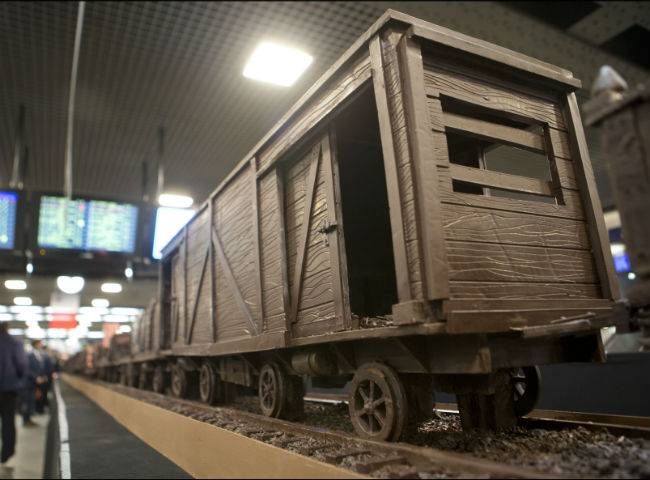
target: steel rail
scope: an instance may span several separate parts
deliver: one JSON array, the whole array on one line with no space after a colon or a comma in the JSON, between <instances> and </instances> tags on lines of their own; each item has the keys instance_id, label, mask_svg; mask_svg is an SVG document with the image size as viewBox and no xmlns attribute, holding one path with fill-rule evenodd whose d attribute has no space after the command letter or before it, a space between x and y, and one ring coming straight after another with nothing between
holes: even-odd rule
<instances>
[{"instance_id":1,"label":"steel rail","mask_svg":"<svg viewBox=\"0 0 650 480\"><path fill-rule=\"evenodd\" d=\"M402 466L404 474L409 477L424 472L444 472L453 476L476 475L486 475L492 478L558 478L558 475L548 475L536 470L506 465L465 454L450 452L402 443L392 443L363 439L344 432L327 430L280 419L266 417L259 414L224 406L209 406L197 401L176 398L146 390L103 382L98 382L109 388L168 409L171 405L188 407L197 413L222 414L229 424L231 419L241 422L251 424L251 428L242 430L246 436L258 436L258 440L265 441L281 432L296 437L285 442L284 447L301 439L318 440L325 444L345 448L333 455L324 455L324 461L363 474L370 474L374 471L389 465ZM325 446L310 449L308 456L312 456L318 450L328 450ZM360 456L372 457L364 460L353 459ZM160 400L159 404L150 400Z\"/></svg>"}]
</instances>

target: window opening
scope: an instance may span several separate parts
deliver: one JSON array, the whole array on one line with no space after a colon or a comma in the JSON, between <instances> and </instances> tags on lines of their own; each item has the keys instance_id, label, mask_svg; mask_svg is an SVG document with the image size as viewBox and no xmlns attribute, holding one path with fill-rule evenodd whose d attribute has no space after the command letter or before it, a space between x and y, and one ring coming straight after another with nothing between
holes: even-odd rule
<instances>
[{"instance_id":1,"label":"window opening","mask_svg":"<svg viewBox=\"0 0 650 480\"><path fill-rule=\"evenodd\" d=\"M547 203L556 203L553 185L550 162L545 151L545 132L542 125L448 97L442 95L441 99L450 163L464 167L498 173L507 175L489 175L462 169L452 169L452 187L455 192L537 201Z\"/></svg>"}]
</instances>

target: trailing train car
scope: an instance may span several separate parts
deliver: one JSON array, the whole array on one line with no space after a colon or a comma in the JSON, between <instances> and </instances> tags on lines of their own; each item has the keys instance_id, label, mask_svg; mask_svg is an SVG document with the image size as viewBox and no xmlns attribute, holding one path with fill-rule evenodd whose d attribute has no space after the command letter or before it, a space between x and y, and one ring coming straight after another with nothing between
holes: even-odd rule
<instances>
[{"instance_id":1,"label":"trailing train car","mask_svg":"<svg viewBox=\"0 0 650 480\"><path fill-rule=\"evenodd\" d=\"M130 382L185 398L196 387L203 402L218 403L233 384L258 389L263 414L288 418L302 411L302 376L352 378L349 406L351 420L358 435L385 440L398 440L409 420L432 412L432 385L457 395L463 428L509 426L532 408L539 387L535 364L603 360L600 328L615 321L619 296L605 226L574 92L581 84L569 71L394 11L388 11L340 58L219 185L186 226L162 251L159 298L150 306L135 330Z\"/></svg>"}]
</instances>

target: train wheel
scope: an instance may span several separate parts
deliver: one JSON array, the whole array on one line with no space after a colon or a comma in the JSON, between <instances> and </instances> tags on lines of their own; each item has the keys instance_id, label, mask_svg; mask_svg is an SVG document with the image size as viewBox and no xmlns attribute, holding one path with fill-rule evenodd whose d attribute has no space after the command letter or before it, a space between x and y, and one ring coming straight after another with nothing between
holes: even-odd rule
<instances>
[{"instance_id":1,"label":"train wheel","mask_svg":"<svg viewBox=\"0 0 650 480\"><path fill-rule=\"evenodd\" d=\"M213 405L223 400L223 385L220 377L211 363L206 362L201 366L199 376L199 392L201 401L210 405Z\"/></svg>"},{"instance_id":2,"label":"train wheel","mask_svg":"<svg viewBox=\"0 0 650 480\"><path fill-rule=\"evenodd\" d=\"M138 388L144 390L149 388L149 370L147 365L145 364L141 364L139 368L138 383Z\"/></svg>"},{"instance_id":3,"label":"train wheel","mask_svg":"<svg viewBox=\"0 0 650 480\"><path fill-rule=\"evenodd\" d=\"M188 390L188 383L187 372L179 365L173 365L171 373L171 391L173 396L177 398L183 398L187 396Z\"/></svg>"},{"instance_id":4,"label":"train wheel","mask_svg":"<svg viewBox=\"0 0 650 480\"><path fill-rule=\"evenodd\" d=\"M535 407L538 401L541 389L541 372L537 366L515 368L510 371L510 381L513 394L515 414L519 417L529 414Z\"/></svg>"},{"instance_id":5,"label":"train wheel","mask_svg":"<svg viewBox=\"0 0 650 480\"><path fill-rule=\"evenodd\" d=\"M164 366L159 365L154 368L152 383L152 387L153 391L160 394L164 393L166 387Z\"/></svg>"},{"instance_id":6,"label":"train wheel","mask_svg":"<svg viewBox=\"0 0 650 480\"><path fill-rule=\"evenodd\" d=\"M286 409L287 399L287 376L276 363L270 363L263 366L260 372L259 383L259 400L262 413L266 416L280 418Z\"/></svg>"},{"instance_id":7,"label":"train wheel","mask_svg":"<svg viewBox=\"0 0 650 480\"><path fill-rule=\"evenodd\" d=\"M352 381L352 385L349 406L351 421L355 430L360 436L376 440L398 441L405 429L408 417L408 404L404 387L398 375L392 368L380 363L367 363L358 368Z\"/></svg>"},{"instance_id":8,"label":"train wheel","mask_svg":"<svg viewBox=\"0 0 650 480\"><path fill-rule=\"evenodd\" d=\"M126 375L127 377L127 382L128 386L133 387L137 387L138 383L138 367L131 363L127 365Z\"/></svg>"}]
</instances>

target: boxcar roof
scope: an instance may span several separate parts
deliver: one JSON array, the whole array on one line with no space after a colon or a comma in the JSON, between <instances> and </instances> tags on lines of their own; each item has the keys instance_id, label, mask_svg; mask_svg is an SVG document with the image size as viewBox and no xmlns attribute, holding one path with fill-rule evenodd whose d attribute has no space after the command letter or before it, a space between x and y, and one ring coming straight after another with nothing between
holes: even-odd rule
<instances>
[{"instance_id":1,"label":"boxcar roof","mask_svg":"<svg viewBox=\"0 0 650 480\"><path fill-rule=\"evenodd\" d=\"M473 56L480 57L496 64L528 74L533 77L547 81L559 90L572 91L581 88L581 83L570 71L500 46L417 18L389 8L380 18L349 47L343 54L305 93L252 149L244 157L220 183L202 204L188 223L192 222L204 210L219 191L272 139L279 134L281 129L333 78L335 74L363 48L374 35L389 25L399 25L407 27L410 35L428 40L433 43L448 47ZM162 250L163 257L167 256L180 240L185 229L181 229Z\"/></svg>"}]
</instances>

